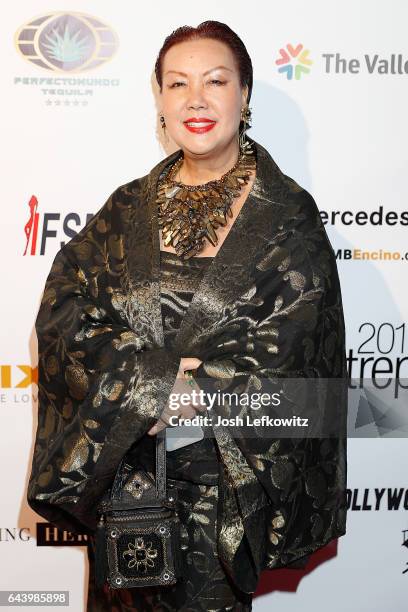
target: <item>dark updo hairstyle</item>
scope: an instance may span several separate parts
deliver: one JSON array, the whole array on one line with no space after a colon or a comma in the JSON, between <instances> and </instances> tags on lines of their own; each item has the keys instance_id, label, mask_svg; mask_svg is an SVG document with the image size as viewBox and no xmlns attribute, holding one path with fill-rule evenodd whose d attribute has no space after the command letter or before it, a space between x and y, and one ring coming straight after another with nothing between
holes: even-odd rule
<instances>
[{"instance_id":1,"label":"dark updo hairstyle","mask_svg":"<svg viewBox=\"0 0 408 612\"><path fill-rule=\"evenodd\" d=\"M162 67L165 54L174 44L197 39L212 39L223 42L229 47L235 59L239 73L241 87L248 86L248 92L247 103L249 106L253 84L253 71L251 59L244 44L239 36L227 25L221 22L211 20L200 23L197 27L187 26L182 26L173 31L165 40L159 52L155 65L155 74L161 93L162 91ZM240 123L240 131L243 126L243 120Z\"/></svg>"}]
</instances>

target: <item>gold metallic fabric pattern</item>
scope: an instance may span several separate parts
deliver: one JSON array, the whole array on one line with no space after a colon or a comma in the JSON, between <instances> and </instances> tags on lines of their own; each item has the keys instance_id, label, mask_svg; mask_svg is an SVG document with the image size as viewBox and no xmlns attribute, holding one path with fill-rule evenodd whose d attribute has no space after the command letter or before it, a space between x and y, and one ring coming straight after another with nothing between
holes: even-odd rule
<instances>
[{"instance_id":1,"label":"gold metallic fabric pattern","mask_svg":"<svg viewBox=\"0 0 408 612\"><path fill-rule=\"evenodd\" d=\"M36 322L39 350L39 413L28 499L34 510L55 524L72 530L95 529L95 506L111 483L122 457L142 439L163 410L175 381L180 357L196 357L203 361L196 374L207 392L214 392L221 380L232 379L228 392L244 385L254 388L277 377L321 379L322 385L334 378L345 383L336 396L322 394L320 410L323 418L329 408L340 422L336 437L297 439L241 436L230 427L213 426L219 462L219 479L217 509L217 551L225 572L245 593L254 592L261 570L290 566L346 532L346 457L347 379L343 307L335 257L313 197L280 170L266 149L254 140L258 171L250 192L216 256L205 269L170 348L165 346L160 295L160 248L156 201L158 180L180 156L179 150L159 162L150 173L117 188L86 226L57 253L48 277Z\"/></svg>"}]
</instances>

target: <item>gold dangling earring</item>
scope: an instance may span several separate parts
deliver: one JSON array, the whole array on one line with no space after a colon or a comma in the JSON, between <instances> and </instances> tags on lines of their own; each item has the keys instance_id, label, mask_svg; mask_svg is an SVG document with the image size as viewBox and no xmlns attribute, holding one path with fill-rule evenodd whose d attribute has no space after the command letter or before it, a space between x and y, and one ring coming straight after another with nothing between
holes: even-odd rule
<instances>
[{"instance_id":1,"label":"gold dangling earring","mask_svg":"<svg viewBox=\"0 0 408 612\"><path fill-rule=\"evenodd\" d=\"M163 115L160 115L160 120L161 126L164 131L165 136L166 138L166 142L170 141L169 140L168 136L166 132L166 126L165 119Z\"/></svg>"},{"instance_id":2,"label":"gold dangling earring","mask_svg":"<svg viewBox=\"0 0 408 612\"><path fill-rule=\"evenodd\" d=\"M245 108L241 109L241 119L244 123L243 129L240 133L239 138L239 147L242 154L245 154L247 150L250 145L249 141L246 138L246 131L251 125L252 112L248 105L246 105Z\"/></svg>"}]
</instances>

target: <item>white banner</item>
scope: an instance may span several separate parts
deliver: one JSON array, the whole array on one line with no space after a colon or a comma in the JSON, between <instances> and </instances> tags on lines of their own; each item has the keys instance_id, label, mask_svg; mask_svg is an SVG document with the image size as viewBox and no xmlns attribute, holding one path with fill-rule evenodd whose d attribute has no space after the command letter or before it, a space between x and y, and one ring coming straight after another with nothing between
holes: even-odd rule
<instances>
[{"instance_id":1,"label":"white banner","mask_svg":"<svg viewBox=\"0 0 408 612\"><path fill-rule=\"evenodd\" d=\"M6 6L0 21L2 68L2 216L0 248L3 273L1 309L2 331L0 374L2 464L1 469L0 553L2 566L0 590L69 591L69 610L85 610L88 569L85 545L39 530L43 521L25 502L36 423L36 383L37 350L34 323L45 281L55 254L93 215L117 186L144 175L171 150L161 144L153 63L166 36L181 25L195 25L210 18L227 23L245 42L254 66L251 137L266 147L281 169L307 189L316 200L337 257L345 311L350 376L357 381L408 378L407 334L408 306L407 175L408 5L404 1L280 2L207 1L202 9L184 0L178 2L118 3L107 0L58 3L27 0ZM349 441L348 474L349 504L347 535L314 554L304 570L275 570L263 574L252 609L315 612L337 611L380 612L386 607L398 612L405 610L408 579L408 497L406 432L385 418L393 402L362 391L355 439Z\"/></svg>"}]
</instances>

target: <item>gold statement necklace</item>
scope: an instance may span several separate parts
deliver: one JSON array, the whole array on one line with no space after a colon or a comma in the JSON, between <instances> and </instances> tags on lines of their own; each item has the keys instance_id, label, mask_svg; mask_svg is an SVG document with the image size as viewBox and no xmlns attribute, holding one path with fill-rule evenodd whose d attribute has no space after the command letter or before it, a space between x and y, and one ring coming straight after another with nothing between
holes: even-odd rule
<instances>
[{"instance_id":1,"label":"gold statement necklace","mask_svg":"<svg viewBox=\"0 0 408 612\"><path fill-rule=\"evenodd\" d=\"M218 227L227 225L227 215L232 218L231 204L244 185L248 183L252 172L256 167L256 161L253 148L248 140L240 150L239 156L235 165L220 178L200 185L187 185L174 179L183 162L182 155L167 174L158 184L157 197L156 202L158 206L158 221L165 246L171 245L182 259L188 259L203 250L207 238L214 247L218 244L218 239L215 231Z\"/></svg>"}]
</instances>

